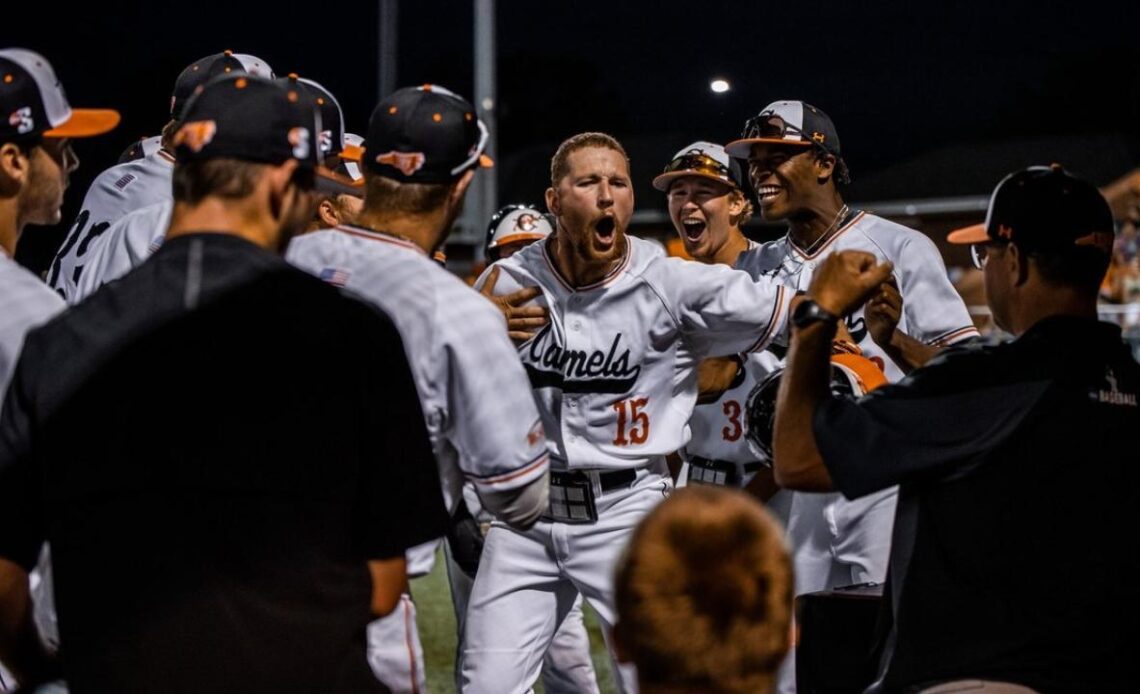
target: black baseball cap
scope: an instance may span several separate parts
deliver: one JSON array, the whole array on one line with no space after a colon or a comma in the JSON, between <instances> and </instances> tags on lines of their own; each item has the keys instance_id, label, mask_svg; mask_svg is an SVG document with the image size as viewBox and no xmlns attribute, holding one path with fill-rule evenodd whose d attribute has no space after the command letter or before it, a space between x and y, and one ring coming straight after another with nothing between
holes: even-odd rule
<instances>
[{"instance_id":1,"label":"black baseball cap","mask_svg":"<svg viewBox=\"0 0 1140 694\"><path fill-rule=\"evenodd\" d=\"M345 149L345 130L343 114L338 101L332 93L315 81L300 77L295 73L290 73L288 76L277 80L282 86L297 91L303 100L316 107L320 112L323 129L320 134L319 145L322 158L337 156Z\"/></svg>"},{"instance_id":2,"label":"black baseball cap","mask_svg":"<svg viewBox=\"0 0 1140 694\"><path fill-rule=\"evenodd\" d=\"M746 122L741 138L726 144L726 150L730 156L746 159L752 155L756 145L772 144L790 146L816 147L842 160L838 134L830 117L818 108L802 101L785 100L771 103Z\"/></svg>"},{"instance_id":3,"label":"black baseball cap","mask_svg":"<svg viewBox=\"0 0 1140 694\"><path fill-rule=\"evenodd\" d=\"M952 231L946 239L953 244L1015 243L1026 252L1046 250L1061 251L1079 246L1092 247L1111 255L1115 233L1115 226L1111 210L1106 200L1094 185L1065 171L1058 163L1048 166L1034 166L1006 175L993 191L984 223Z\"/></svg>"},{"instance_id":4,"label":"black baseball cap","mask_svg":"<svg viewBox=\"0 0 1140 694\"><path fill-rule=\"evenodd\" d=\"M175 120L181 120L183 110L188 100L208 82L213 78L229 74L247 74L271 79L275 77L272 68L263 60L250 54L236 54L229 50L210 55L189 64L178 76L171 99L170 117Z\"/></svg>"},{"instance_id":5,"label":"black baseball cap","mask_svg":"<svg viewBox=\"0 0 1140 694\"><path fill-rule=\"evenodd\" d=\"M62 86L51 65L42 55L28 49L10 48L0 50L0 142L35 139L39 137L77 138L99 135L111 130L121 121L118 111L107 109L74 109L70 106Z\"/></svg>"},{"instance_id":6,"label":"black baseball cap","mask_svg":"<svg viewBox=\"0 0 1140 694\"><path fill-rule=\"evenodd\" d=\"M305 168L315 169L320 165L318 142L321 125L319 110L302 98L299 92L267 79L245 74L219 76L211 81L186 104L181 124L173 138L177 161L184 162L222 158L277 165L289 159L296 159Z\"/></svg>"},{"instance_id":7,"label":"black baseball cap","mask_svg":"<svg viewBox=\"0 0 1140 694\"><path fill-rule=\"evenodd\" d=\"M347 148L343 157L360 162L365 170L401 182L430 183L449 183L475 166L492 167L494 162L485 154L489 136L486 126L476 116L474 107L463 98L438 85L427 84L419 87L401 88L381 101L371 115L363 149Z\"/></svg>"}]
</instances>

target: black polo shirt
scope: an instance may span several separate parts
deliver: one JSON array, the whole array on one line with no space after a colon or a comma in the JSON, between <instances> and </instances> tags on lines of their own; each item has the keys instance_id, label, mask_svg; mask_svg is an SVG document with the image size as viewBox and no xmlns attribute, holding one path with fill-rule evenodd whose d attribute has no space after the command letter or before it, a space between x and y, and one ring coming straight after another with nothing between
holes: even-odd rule
<instances>
[{"instance_id":1,"label":"black polo shirt","mask_svg":"<svg viewBox=\"0 0 1140 694\"><path fill-rule=\"evenodd\" d=\"M1140 560L1135 532L1138 495L1136 438L1140 431L1140 370L1114 325L1068 317L1044 319L1010 344L955 347L899 383L879 390L855 403L831 399L816 411L814 429L822 456L837 488L850 498L900 484L885 602L891 613L891 630L884 643L879 682L870 691L897 691L917 684L963 678L980 678L1021 683L1044 692L1126 691L1135 687L1134 657L1124 644L1138 620L1134 587Z\"/></svg>"},{"instance_id":2,"label":"black polo shirt","mask_svg":"<svg viewBox=\"0 0 1140 694\"><path fill-rule=\"evenodd\" d=\"M372 588L366 560L399 556L407 548L443 534L446 520L435 463L399 334L384 314L285 264L281 259L239 238L218 233L173 238L144 264L29 336L0 418L0 555L31 568L45 538L52 546L63 661L73 692L382 692L365 659L365 637Z\"/></svg>"}]
</instances>

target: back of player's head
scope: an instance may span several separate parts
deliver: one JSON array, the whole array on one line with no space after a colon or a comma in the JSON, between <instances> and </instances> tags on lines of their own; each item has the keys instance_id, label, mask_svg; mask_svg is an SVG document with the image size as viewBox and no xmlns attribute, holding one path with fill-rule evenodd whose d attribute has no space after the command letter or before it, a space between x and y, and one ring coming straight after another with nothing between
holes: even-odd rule
<instances>
[{"instance_id":1,"label":"back of player's head","mask_svg":"<svg viewBox=\"0 0 1140 694\"><path fill-rule=\"evenodd\" d=\"M420 215L440 208L451 194L452 187L471 170L494 166L486 152L489 144L489 131L466 99L440 85L426 84L421 86L401 88L381 100L371 113L363 148L346 148L344 156L358 158L365 180L365 204L367 209L383 209L389 214Z\"/></svg>"},{"instance_id":2,"label":"back of player's head","mask_svg":"<svg viewBox=\"0 0 1140 694\"><path fill-rule=\"evenodd\" d=\"M599 132L582 132L562 141L551 160L551 185L556 188L563 177L567 175L570 169L569 160L570 155L579 150L592 147L611 149L620 153L628 164L629 158L627 152L619 141L611 135Z\"/></svg>"},{"instance_id":3,"label":"back of player's head","mask_svg":"<svg viewBox=\"0 0 1140 694\"><path fill-rule=\"evenodd\" d=\"M754 500L738 490L708 486L692 486L677 491L657 507L637 527L616 574L617 625L615 631L621 654L635 662L643 689L647 691L760 692L771 691L777 670L789 646L793 584L790 563L779 524Z\"/></svg>"},{"instance_id":4,"label":"back of player's head","mask_svg":"<svg viewBox=\"0 0 1140 694\"><path fill-rule=\"evenodd\" d=\"M228 75L212 80L187 103L178 129L172 138L177 160L173 180L173 192L175 201L197 204L207 196L242 198L250 193L263 167L280 165L290 160L298 162L296 179L302 188L312 189L319 160L318 138L321 131L319 112L313 105L301 100L296 92L266 79L248 75Z\"/></svg>"},{"instance_id":5,"label":"back of player's head","mask_svg":"<svg viewBox=\"0 0 1140 694\"><path fill-rule=\"evenodd\" d=\"M264 60L250 54L238 54L227 50L220 53L209 55L195 61L183 69L176 80L171 99L170 115L172 120L181 120L186 105L193 96L202 90L209 81L219 76L246 74L271 79L275 77L273 70Z\"/></svg>"}]
</instances>

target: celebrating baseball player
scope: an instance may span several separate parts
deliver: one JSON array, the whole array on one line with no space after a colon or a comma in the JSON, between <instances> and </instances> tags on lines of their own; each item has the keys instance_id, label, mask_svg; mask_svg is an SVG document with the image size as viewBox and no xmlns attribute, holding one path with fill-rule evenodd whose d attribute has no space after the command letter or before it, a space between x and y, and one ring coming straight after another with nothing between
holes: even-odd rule
<instances>
[{"instance_id":1,"label":"celebrating baseball player","mask_svg":"<svg viewBox=\"0 0 1140 694\"><path fill-rule=\"evenodd\" d=\"M492 164L484 152L489 134L468 102L438 85L400 89L375 106L363 150L349 152L360 159L365 181L365 203L355 222L295 238L286 255L291 262L331 283L345 286L378 305L393 318L400 330L413 371L439 467L446 505L451 512L462 502L461 484L471 479L483 506L509 526L529 527L546 508L548 459L544 433L523 369L505 332L501 315L466 284L431 260L431 253L444 242L478 168ZM393 691L423 691L422 655L414 628L414 606L405 594L402 614L372 623L369 632L369 651L374 670ZM437 544L409 553L408 570L413 577L429 572ZM414 672L408 672L409 648L418 656Z\"/></svg>"},{"instance_id":2,"label":"celebrating baseball player","mask_svg":"<svg viewBox=\"0 0 1140 694\"><path fill-rule=\"evenodd\" d=\"M92 183L84 199L80 212L64 240L48 272L48 281L70 305L82 298L77 296L76 287L87 263L88 255L100 241L110 225L132 211L171 199L171 182L174 162L172 137L178 126L186 103L212 77L230 73L246 73L270 78L274 75L268 64L254 56L224 51L201 59L186 67L177 78L170 104L170 120L163 129L162 146L148 155L113 166L99 174Z\"/></svg>"},{"instance_id":3,"label":"celebrating baseball player","mask_svg":"<svg viewBox=\"0 0 1140 694\"><path fill-rule=\"evenodd\" d=\"M690 420L691 438L681 452L682 463L677 486L695 483L744 486L760 473L765 479L763 498L785 523L790 494L778 494L771 475L748 444L745 405L750 390L776 365L777 359L769 350L757 353L705 360L699 368L701 396ZM756 246L740 229L751 217L754 208L743 192L744 172L739 162L730 158L722 145L699 140L678 151L653 182L654 187L666 193L670 218L689 255L698 262L734 266L740 254ZM720 371L726 374L729 382L708 392L710 371L714 376Z\"/></svg>"},{"instance_id":4,"label":"celebrating baseball player","mask_svg":"<svg viewBox=\"0 0 1140 694\"><path fill-rule=\"evenodd\" d=\"M940 347L977 335L963 302L952 287L937 247L921 233L845 205L839 188L850 180L833 122L822 110L800 101L776 101L746 123L742 138L725 146L731 156L748 159L750 179L765 220L787 220L790 229L783 238L742 253L736 265L754 277L770 276L805 291L819 261L839 250L862 250L894 264L894 280L904 304L897 327L886 336L875 331L886 346L876 343L863 308L846 317L846 329L862 353L880 365L892 382L904 374L899 365L920 364ZM850 502L838 494L794 494L788 524L789 540L793 547L797 595L843 585L884 581L898 489L892 487ZM780 689L788 690L793 667L788 663Z\"/></svg>"},{"instance_id":5,"label":"celebrating baseball player","mask_svg":"<svg viewBox=\"0 0 1140 694\"><path fill-rule=\"evenodd\" d=\"M520 530L496 521L490 528L468 610L462 671L464 692L520 692L536 679L542 655L580 592L594 607L607 631L614 622L612 574L616 559L634 526L673 487L664 456L682 447L697 395L697 365L702 358L758 350L783 333L792 292L766 277L757 282L722 265L705 265L662 256L651 244L625 234L635 205L627 155L618 140L601 133L581 133L563 142L553 157L546 203L558 222L553 235L492 266L477 283L490 286L510 320L516 317L514 304L534 298L528 309L546 309L550 321L518 347L546 428L552 468L549 510L530 530ZM529 316L507 323L517 335L536 330ZM620 674L623 690L635 691L635 677L627 669Z\"/></svg>"}]
</instances>

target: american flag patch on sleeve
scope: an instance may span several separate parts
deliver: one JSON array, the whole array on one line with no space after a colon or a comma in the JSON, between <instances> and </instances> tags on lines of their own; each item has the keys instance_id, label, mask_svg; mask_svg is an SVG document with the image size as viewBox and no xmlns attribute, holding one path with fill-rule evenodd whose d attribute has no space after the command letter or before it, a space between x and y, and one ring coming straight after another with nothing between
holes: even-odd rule
<instances>
[{"instance_id":1,"label":"american flag patch on sleeve","mask_svg":"<svg viewBox=\"0 0 1140 694\"><path fill-rule=\"evenodd\" d=\"M325 268L318 274L321 280L338 287L344 287L347 283L350 275L349 271L338 268Z\"/></svg>"}]
</instances>

